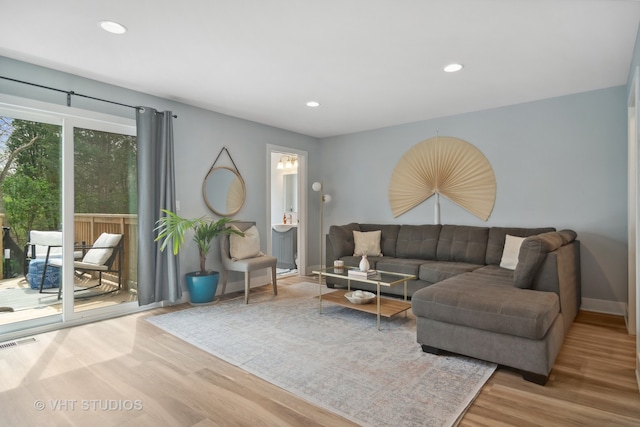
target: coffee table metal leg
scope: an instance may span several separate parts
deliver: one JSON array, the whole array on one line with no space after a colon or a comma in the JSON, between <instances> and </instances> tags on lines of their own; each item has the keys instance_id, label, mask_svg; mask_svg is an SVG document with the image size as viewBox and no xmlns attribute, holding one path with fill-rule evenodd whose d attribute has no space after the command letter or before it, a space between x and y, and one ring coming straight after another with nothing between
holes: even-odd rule
<instances>
[{"instance_id":1,"label":"coffee table metal leg","mask_svg":"<svg viewBox=\"0 0 640 427\"><path fill-rule=\"evenodd\" d=\"M377 285L377 328L379 332L380 330L380 318L381 314L380 307L380 283L378 280Z\"/></svg>"},{"instance_id":2,"label":"coffee table metal leg","mask_svg":"<svg viewBox=\"0 0 640 427\"><path fill-rule=\"evenodd\" d=\"M405 279L404 284L404 302L407 302L407 282ZM404 311L405 319L407 316L407 310Z\"/></svg>"}]
</instances>

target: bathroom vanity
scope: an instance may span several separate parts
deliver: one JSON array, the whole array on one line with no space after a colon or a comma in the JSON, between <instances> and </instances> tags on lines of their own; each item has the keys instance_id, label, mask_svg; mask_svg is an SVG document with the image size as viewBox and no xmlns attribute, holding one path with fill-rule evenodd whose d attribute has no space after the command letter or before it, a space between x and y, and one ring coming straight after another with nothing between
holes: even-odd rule
<instances>
[{"instance_id":1,"label":"bathroom vanity","mask_svg":"<svg viewBox=\"0 0 640 427\"><path fill-rule=\"evenodd\" d=\"M272 255L278 258L277 268L286 269L296 269L297 247L297 224L274 224L272 227Z\"/></svg>"}]
</instances>

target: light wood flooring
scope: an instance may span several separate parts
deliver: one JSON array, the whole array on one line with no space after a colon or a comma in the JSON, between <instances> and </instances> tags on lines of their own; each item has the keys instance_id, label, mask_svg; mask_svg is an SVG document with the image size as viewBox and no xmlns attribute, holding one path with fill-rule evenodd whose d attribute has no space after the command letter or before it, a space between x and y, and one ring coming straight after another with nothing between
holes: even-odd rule
<instances>
[{"instance_id":1,"label":"light wood flooring","mask_svg":"<svg viewBox=\"0 0 640 427\"><path fill-rule=\"evenodd\" d=\"M145 321L146 317L189 307L183 304L34 336L36 340L0 350L0 426L48 425L193 426L353 426L351 422L307 402L166 333ZM636 385L634 357L635 338L627 335L622 317L581 312L567 337L547 385L543 387L524 381L518 373L506 368L499 368L485 386L462 420L460 426L640 426L640 396ZM313 279L286 278L280 281L279 286ZM251 292L271 292L270 285ZM238 293L225 298L243 298Z\"/></svg>"}]
</instances>

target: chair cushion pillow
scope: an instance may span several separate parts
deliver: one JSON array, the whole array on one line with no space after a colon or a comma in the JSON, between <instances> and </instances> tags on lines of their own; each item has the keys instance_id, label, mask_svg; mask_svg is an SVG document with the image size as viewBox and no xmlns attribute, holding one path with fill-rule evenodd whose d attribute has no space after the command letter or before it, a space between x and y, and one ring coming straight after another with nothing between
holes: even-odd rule
<instances>
[{"instance_id":1,"label":"chair cushion pillow","mask_svg":"<svg viewBox=\"0 0 640 427\"><path fill-rule=\"evenodd\" d=\"M233 260L240 260L263 255L260 249L260 239L258 230L255 225L254 225L244 231L244 236L233 234L229 235L230 243L230 255ZM242 231L233 225L231 227L235 228L239 231Z\"/></svg>"},{"instance_id":2,"label":"chair cushion pillow","mask_svg":"<svg viewBox=\"0 0 640 427\"><path fill-rule=\"evenodd\" d=\"M111 256L115 247L120 241L122 235L116 234L102 233L94 243L92 248L88 251L82 260L83 263L98 265L104 265Z\"/></svg>"}]
</instances>

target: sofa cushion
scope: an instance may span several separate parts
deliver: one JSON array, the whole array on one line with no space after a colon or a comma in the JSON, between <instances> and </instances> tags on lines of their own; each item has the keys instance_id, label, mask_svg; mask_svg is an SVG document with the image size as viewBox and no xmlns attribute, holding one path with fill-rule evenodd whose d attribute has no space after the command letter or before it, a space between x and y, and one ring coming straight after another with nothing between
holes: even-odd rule
<instances>
[{"instance_id":1,"label":"sofa cushion","mask_svg":"<svg viewBox=\"0 0 640 427\"><path fill-rule=\"evenodd\" d=\"M364 232L353 230L354 240L354 256L360 256L364 255L371 256L383 256L380 246L381 242L381 230Z\"/></svg>"},{"instance_id":2,"label":"sofa cushion","mask_svg":"<svg viewBox=\"0 0 640 427\"><path fill-rule=\"evenodd\" d=\"M420 266L425 262L420 259L415 259L393 258L388 259L386 258L380 258L376 265L377 270L399 273L415 275L418 278Z\"/></svg>"},{"instance_id":3,"label":"sofa cushion","mask_svg":"<svg viewBox=\"0 0 640 427\"><path fill-rule=\"evenodd\" d=\"M437 247L437 255L436 259L439 261L453 261L484 265L485 261L489 228L485 227L464 226L450 225L443 225L440 234Z\"/></svg>"},{"instance_id":4,"label":"sofa cushion","mask_svg":"<svg viewBox=\"0 0 640 427\"><path fill-rule=\"evenodd\" d=\"M340 259L345 256L353 256L355 247L353 232L355 230L360 231L358 223L351 223L349 224L340 226L334 225L330 226L329 231L329 240L332 246L335 259Z\"/></svg>"},{"instance_id":5,"label":"sofa cushion","mask_svg":"<svg viewBox=\"0 0 640 427\"><path fill-rule=\"evenodd\" d=\"M533 236L527 237L523 242L520 249L518 264L514 272L514 285L519 288L526 289L530 288L537 272L549 252L553 251L564 245L573 241L577 236L573 230L563 230L561 231L544 233Z\"/></svg>"},{"instance_id":6,"label":"sofa cushion","mask_svg":"<svg viewBox=\"0 0 640 427\"><path fill-rule=\"evenodd\" d=\"M419 271L418 278L431 283L439 282L454 276L473 271L483 266L481 265L457 262L428 261L424 261L420 266Z\"/></svg>"},{"instance_id":7,"label":"sofa cushion","mask_svg":"<svg viewBox=\"0 0 640 427\"><path fill-rule=\"evenodd\" d=\"M412 297L412 310L416 316L432 319L437 321L536 340L543 338L559 313L559 302L557 294L550 292L544 292L515 288L507 278L502 280L494 278L482 280L483 275L473 272L457 276L416 291Z\"/></svg>"},{"instance_id":8,"label":"sofa cushion","mask_svg":"<svg viewBox=\"0 0 640 427\"><path fill-rule=\"evenodd\" d=\"M409 258L429 260L435 260L438 241L442 225L402 225L399 231L396 248L396 256L400 258Z\"/></svg>"},{"instance_id":9,"label":"sofa cushion","mask_svg":"<svg viewBox=\"0 0 640 427\"><path fill-rule=\"evenodd\" d=\"M487 276L497 278L497 280L501 280L505 279L506 281L500 283L512 283L513 281L514 271L512 270L501 268L498 266L488 265L474 270L474 274Z\"/></svg>"},{"instance_id":10,"label":"sofa cushion","mask_svg":"<svg viewBox=\"0 0 640 427\"><path fill-rule=\"evenodd\" d=\"M399 224L384 225L380 224L359 224L360 231L366 232L367 231L381 230L381 242L380 246L382 254L385 256L396 257L396 246L398 235L400 228Z\"/></svg>"},{"instance_id":11,"label":"sofa cushion","mask_svg":"<svg viewBox=\"0 0 640 427\"><path fill-rule=\"evenodd\" d=\"M508 234L520 237L526 237L543 233L555 231L555 228L550 227L542 228L527 228L505 227L491 227L489 230L486 253L486 258L485 263L488 265L499 265L501 261L502 256L505 243L505 236Z\"/></svg>"}]
</instances>

